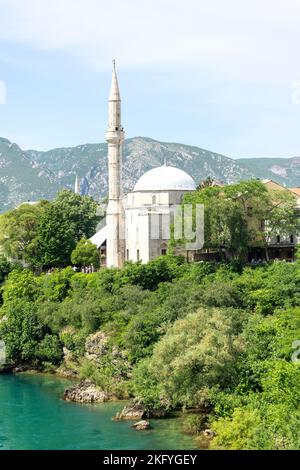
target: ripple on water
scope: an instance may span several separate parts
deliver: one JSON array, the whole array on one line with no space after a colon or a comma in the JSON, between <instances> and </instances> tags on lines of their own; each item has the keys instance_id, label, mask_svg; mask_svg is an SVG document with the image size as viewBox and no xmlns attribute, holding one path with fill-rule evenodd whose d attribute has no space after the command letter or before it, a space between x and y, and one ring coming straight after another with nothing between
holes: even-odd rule
<instances>
[{"instance_id":1,"label":"ripple on water","mask_svg":"<svg viewBox=\"0 0 300 470\"><path fill-rule=\"evenodd\" d=\"M131 427L131 422L126 421L120 422L112 420L113 416L123 407L123 403L109 403L94 405L84 405L66 402L60 399L64 390L70 384L70 380L44 375L0 375L0 449L37 449L93 450L158 449L173 450L195 449L195 439L180 432L180 420L174 419L151 420L152 430L140 432Z\"/></svg>"}]
</instances>

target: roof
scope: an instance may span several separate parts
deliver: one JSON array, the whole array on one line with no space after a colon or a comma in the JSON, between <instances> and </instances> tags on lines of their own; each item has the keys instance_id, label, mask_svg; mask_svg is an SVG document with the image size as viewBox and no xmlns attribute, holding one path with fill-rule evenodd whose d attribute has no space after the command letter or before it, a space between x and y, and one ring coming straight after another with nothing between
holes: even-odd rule
<instances>
[{"instance_id":1,"label":"roof","mask_svg":"<svg viewBox=\"0 0 300 470\"><path fill-rule=\"evenodd\" d=\"M97 246L98 249L106 240L107 238L107 225L101 229L94 235L90 238L90 241Z\"/></svg>"},{"instance_id":2,"label":"roof","mask_svg":"<svg viewBox=\"0 0 300 470\"><path fill-rule=\"evenodd\" d=\"M184 190L191 191L196 190L196 186L195 182L192 177L182 170L172 166L163 165L163 166L152 169L147 172L143 175L141 177L136 184L133 191L152 191L175 190Z\"/></svg>"}]
</instances>

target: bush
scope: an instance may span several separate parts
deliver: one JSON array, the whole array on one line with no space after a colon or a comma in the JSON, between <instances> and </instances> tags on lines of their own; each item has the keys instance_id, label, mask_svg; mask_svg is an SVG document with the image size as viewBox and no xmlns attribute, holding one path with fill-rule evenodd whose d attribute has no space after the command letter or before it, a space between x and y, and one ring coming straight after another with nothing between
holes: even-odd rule
<instances>
[{"instance_id":1,"label":"bush","mask_svg":"<svg viewBox=\"0 0 300 470\"><path fill-rule=\"evenodd\" d=\"M71 255L71 262L75 265L82 267L83 266L93 266L98 269L100 262L99 253L97 247L89 240L82 238L77 244L76 248L73 251Z\"/></svg>"},{"instance_id":2,"label":"bush","mask_svg":"<svg viewBox=\"0 0 300 470\"><path fill-rule=\"evenodd\" d=\"M183 423L183 430L186 434L197 435L204 429L207 421L207 417L205 415L201 414L191 414L187 416L186 416Z\"/></svg>"},{"instance_id":3,"label":"bush","mask_svg":"<svg viewBox=\"0 0 300 470\"><path fill-rule=\"evenodd\" d=\"M153 354L148 364L148 374L157 385L162 400L175 406L201 406L207 400L208 388L217 385L221 387L228 387L236 378L236 373L235 363L242 350L242 345L239 335L241 331L244 318L240 311L229 309L210 309L200 309L195 313L187 315L184 319L176 321L170 328L165 336L155 345ZM136 378L134 382L136 394L142 397L145 392L144 386Z\"/></svg>"}]
</instances>

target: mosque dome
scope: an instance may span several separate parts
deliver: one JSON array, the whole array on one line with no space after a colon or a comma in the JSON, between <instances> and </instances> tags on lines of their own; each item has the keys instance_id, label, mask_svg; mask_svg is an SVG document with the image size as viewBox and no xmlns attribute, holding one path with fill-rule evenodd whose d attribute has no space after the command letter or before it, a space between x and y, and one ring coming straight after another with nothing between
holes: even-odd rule
<instances>
[{"instance_id":1,"label":"mosque dome","mask_svg":"<svg viewBox=\"0 0 300 470\"><path fill-rule=\"evenodd\" d=\"M142 175L136 184L133 191L154 191L177 190L181 190L192 191L196 189L196 184L192 177L182 170L172 166L164 165L163 166L152 169Z\"/></svg>"}]
</instances>

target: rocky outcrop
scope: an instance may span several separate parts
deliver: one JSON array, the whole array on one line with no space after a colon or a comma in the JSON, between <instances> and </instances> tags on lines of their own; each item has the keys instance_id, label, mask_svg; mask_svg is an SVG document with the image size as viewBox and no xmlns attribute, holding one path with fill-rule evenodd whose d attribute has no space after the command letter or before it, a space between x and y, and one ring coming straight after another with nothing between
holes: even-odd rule
<instances>
[{"instance_id":1,"label":"rocky outcrop","mask_svg":"<svg viewBox=\"0 0 300 470\"><path fill-rule=\"evenodd\" d=\"M85 354L86 358L90 360L95 362L99 362L99 361L104 354L107 354L108 350L108 345L107 345L109 337L100 331L98 331L98 332L94 334L87 337L85 345L85 349L86 353Z\"/></svg>"},{"instance_id":2,"label":"rocky outcrop","mask_svg":"<svg viewBox=\"0 0 300 470\"><path fill-rule=\"evenodd\" d=\"M151 429L151 426L149 422L150 421L142 420L135 423L131 426L137 430L146 430Z\"/></svg>"},{"instance_id":3,"label":"rocky outcrop","mask_svg":"<svg viewBox=\"0 0 300 470\"><path fill-rule=\"evenodd\" d=\"M78 381L79 376L77 371L71 368L65 366L67 365L63 364L62 366L57 369L56 370L56 374L61 377L63 377L69 379L77 379Z\"/></svg>"},{"instance_id":4,"label":"rocky outcrop","mask_svg":"<svg viewBox=\"0 0 300 470\"><path fill-rule=\"evenodd\" d=\"M116 415L115 419L120 420L142 420L145 416L146 418L146 410L144 406L141 403L137 401L133 401L124 407L123 410Z\"/></svg>"},{"instance_id":5,"label":"rocky outcrop","mask_svg":"<svg viewBox=\"0 0 300 470\"><path fill-rule=\"evenodd\" d=\"M162 418L166 416L166 410L162 408L160 409L149 409L142 404L140 400L133 400L132 402L125 406L121 412L117 413L115 420L142 420L145 418Z\"/></svg>"},{"instance_id":6,"label":"rocky outcrop","mask_svg":"<svg viewBox=\"0 0 300 470\"><path fill-rule=\"evenodd\" d=\"M107 401L111 398L109 394L101 390L90 380L87 379L65 390L63 398L67 401L70 401L82 403L102 403Z\"/></svg>"}]
</instances>

